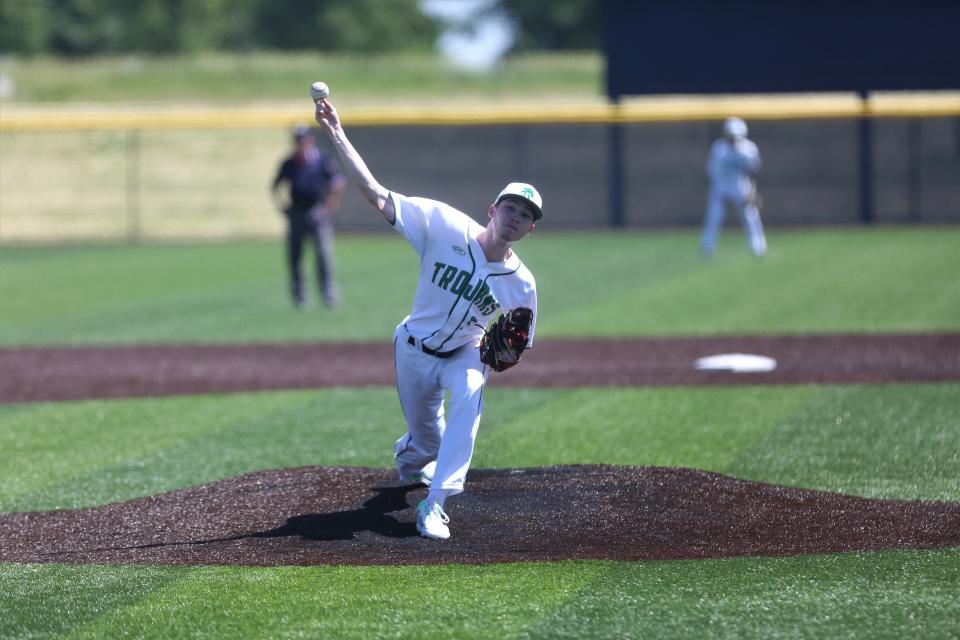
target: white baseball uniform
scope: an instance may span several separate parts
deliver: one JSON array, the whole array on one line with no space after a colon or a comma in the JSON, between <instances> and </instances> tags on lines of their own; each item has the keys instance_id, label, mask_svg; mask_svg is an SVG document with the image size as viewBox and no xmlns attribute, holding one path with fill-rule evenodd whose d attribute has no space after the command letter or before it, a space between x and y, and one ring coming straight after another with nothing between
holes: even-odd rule
<instances>
[{"instance_id":1,"label":"white baseball uniform","mask_svg":"<svg viewBox=\"0 0 960 640\"><path fill-rule=\"evenodd\" d=\"M706 167L710 182L707 206L701 239L701 250L708 256L714 253L718 236L723 224L727 206L733 207L740 213L751 251L759 257L766 253L766 241L759 211L756 205L754 176L761 166L760 154L755 143L743 136L732 139L724 138L716 140L711 147Z\"/></svg>"},{"instance_id":2,"label":"white baseball uniform","mask_svg":"<svg viewBox=\"0 0 960 640\"><path fill-rule=\"evenodd\" d=\"M527 347L532 347L537 312L535 279L513 250L503 262L488 262L476 237L485 228L465 214L442 202L391 193L396 215L394 227L420 255L420 274L411 312L396 328L394 346L397 387L408 430L395 442L396 466L401 480L415 477L429 462L437 461L431 487L431 495L440 490L447 496L462 492L472 457L483 405L483 391L490 369L480 361L478 346L486 325L504 311L523 305L534 310ZM447 415L443 405L445 392L449 394Z\"/></svg>"}]
</instances>

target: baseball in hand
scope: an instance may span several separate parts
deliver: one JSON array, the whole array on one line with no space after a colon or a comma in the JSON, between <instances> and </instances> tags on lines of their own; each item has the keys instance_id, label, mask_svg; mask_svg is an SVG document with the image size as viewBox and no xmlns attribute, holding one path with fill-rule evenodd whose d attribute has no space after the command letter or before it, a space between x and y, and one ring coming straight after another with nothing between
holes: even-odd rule
<instances>
[{"instance_id":1,"label":"baseball in hand","mask_svg":"<svg viewBox=\"0 0 960 640\"><path fill-rule=\"evenodd\" d=\"M315 102L329 96L329 89L326 83L317 81L312 84L310 90L310 95Z\"/></svg>"}]
</instances>

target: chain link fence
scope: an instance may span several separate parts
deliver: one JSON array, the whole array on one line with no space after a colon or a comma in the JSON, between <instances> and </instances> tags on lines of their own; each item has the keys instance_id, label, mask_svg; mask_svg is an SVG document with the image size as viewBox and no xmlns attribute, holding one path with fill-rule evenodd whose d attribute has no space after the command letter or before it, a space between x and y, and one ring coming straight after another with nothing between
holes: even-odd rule
<instances>
[{"instance_id":1,"label":"chain link fence","mask_svg":"<svg viewBox=\"0 0 960 640\"><path fill-rule=\"evenodd\" d=\"M284 223L268 192L280 159L293 148L288 127L243 128L182 127L149 129L9 130L0 131L0 243L126 242L277 237ZM593 122L396 125L346 125L351 139L382 184L403 193L441 199L484 221L488 205L505 183L515 180L534 182L545 196L545 226L552 229L601 227L611 224L609 140L612 126L622 127L625 226L629 228L700 225L708 186L703 168L709 144L719 135L719 120L618 123ZM857 118L750 119L750 136L759 146L765 163L759 181L767 226L860 224ZM875 118L873 122L873 216L878 223L960 223L960 117ZM384 224L352 188L348 190L337 222L341 231L386 231Z\"/></svg>"}]
</instances>

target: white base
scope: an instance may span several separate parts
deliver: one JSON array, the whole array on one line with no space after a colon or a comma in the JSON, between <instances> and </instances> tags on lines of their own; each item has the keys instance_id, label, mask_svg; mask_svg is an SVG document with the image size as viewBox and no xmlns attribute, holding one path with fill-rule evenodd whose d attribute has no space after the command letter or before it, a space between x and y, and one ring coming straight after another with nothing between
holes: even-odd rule
<instances>
[{"instance_id":1,"label":"white base","mask_svg":"<svg viewBox=\"0 0 960 640\"><path fill-rule=\"evenodd\" d=\"M736 353L720 354L700 358L695 361L695 369L700 370L729 371L738 373L749 372L768 372L776 369L777 363L775 359L760 355Z\"/></svg>"}]
</instances>

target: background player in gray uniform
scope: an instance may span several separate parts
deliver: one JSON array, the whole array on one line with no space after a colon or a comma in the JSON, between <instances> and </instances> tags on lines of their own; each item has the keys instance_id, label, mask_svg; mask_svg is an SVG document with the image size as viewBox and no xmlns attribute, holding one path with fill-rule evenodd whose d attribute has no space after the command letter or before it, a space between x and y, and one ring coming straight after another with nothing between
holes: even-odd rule
<instances>
[{"instance_id":1,"label":"background player in gray uniform","mask_svg":"<svg viewBox=\"0 0 960 640\"><path fill-rule=\"evenodd\" d=\"M339 206L346 181L334 159L317 148L312 129L302 124L294 128L293 134L295 150L282 161L272 185L272 192L277 205L287 218L287 254L290 289L294 304L299 308L304 308L307 301L301 265L304 240L310 240L314 246L318 283L322 298L329 308L339 304L339 291L334 272L334 214ZM281 197L280 189L285 183L288 188L288 196L285 202Z\"/></svg>"},{"instance_id":2,"label":"background player in gray uniform","mask_svg":"<svg viewBox=\"0 0 960 640\"><path fill-rule=\"evenodd\" d=\"M711 145L706 168L710 183L707 206L701 239L701 250L706 257L714 253L727 208L734 209L741 217L751 251L757 256L765 256L767 245L759 211L758 195L756 189L756 177L761 165L760 155L756 144L747 138L747 125L742 119L733 117L726 120L723 126L723 136Z\"/></svg>"},{"instance_id":3,"label":"background player in gray uniform","mask_svg":"<svg viewBox=\"0 0 960 640\"><path fill-rule=\"evenodd\" d=\"M412 310L398 326L393 339L398 393L408 428L395 444L395 459L400 481L428 483L430 492L417 508L417 529L425 537L442 539L449 538L448 518L444 510L446 498L463 491L483 407L483 391L490 370L481 360L478 346L489 322L507 310L523 307L531 309L536 320L536 283L511 246L532 231L542 212L542 201L536 189L525 183L508 183L488 209L486 227L447 204L430 199L409 197L390 191L378 183L346 136L335 108L327 99L317 100L316 118L330 138L341 159L345 172L364 196L420 255L420 273ZM531 324L526 346L532 347L534 328Z\"/></svg>"}]
</instances>

